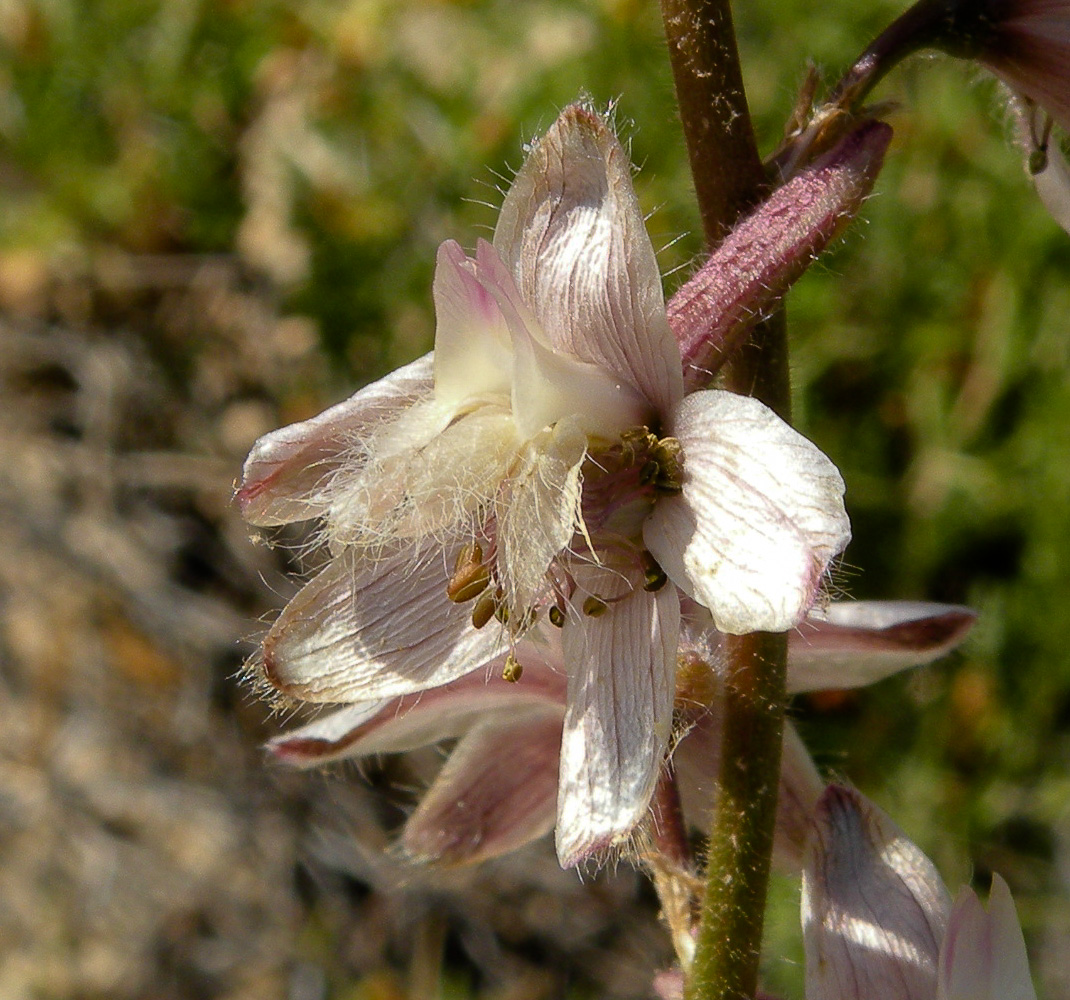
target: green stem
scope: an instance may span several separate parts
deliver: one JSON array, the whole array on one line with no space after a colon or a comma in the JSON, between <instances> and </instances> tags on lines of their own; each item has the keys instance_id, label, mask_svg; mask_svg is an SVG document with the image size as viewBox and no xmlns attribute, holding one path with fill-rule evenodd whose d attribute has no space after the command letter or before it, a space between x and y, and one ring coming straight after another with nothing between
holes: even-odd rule
<instances>
[{"instance_id":1,"label":"green stem","mask_svg":"<svg viewBox=\"0 0 1070 1000\"><path fill-rule=\"evenodd\" d=\"M755 633L748 635L727 637L723 648L729 665L725 693L721 764L715 815L707 850L706 886L693 964L685 995L690 1000L741 1000L755 996L779 783L785 682L786 635Z\"/></svg>"},{"instance_id":2,"label":"green stem","mask_svg":"<svg viewBox=\"0 0 1070 1000\"><path fill-rule=\"evenodd\" d=\"M707 882L693 964L685 992L686 1000L739 1000L755 996L776 810L785 695L786 635L757 634L725 638L727 668L721 770L708 851ZM717 245L742 215L765 195L766 181L750 121L728 0L662 0L662 9L682 121L706 238L711 247ZM782 312L756 328L748 343L731 357L723 369L726 388L756 396L787 417L789 404L786 326Z\"/></svg>"}]
</instances>

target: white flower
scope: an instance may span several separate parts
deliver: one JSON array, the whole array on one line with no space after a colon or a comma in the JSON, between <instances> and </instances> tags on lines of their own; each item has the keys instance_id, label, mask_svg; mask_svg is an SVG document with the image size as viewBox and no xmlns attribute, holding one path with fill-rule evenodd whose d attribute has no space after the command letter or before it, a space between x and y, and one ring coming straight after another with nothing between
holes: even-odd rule
<instances>
[{"instance_id":1,"label":"white flower","mask_svg":"<svg viewBox=\"0 0 1070 1000\"><path fill-rule=\"evenodd\" d=\"M623 151L600 115L574 104L534 147L506 196L492 243L480 242L473 258L451 241L440 247L434 285L436 350L316 418L263 437L248 457L238 498L248 520L267 525L318 517L335 558L284 610L263 643L262 668L272 685L309 701L363 702L404 696L450 682L487 664L506 647L523 668L523 636L541 618L560 626L567 689L558 786L557 843L562 864L571 865L626 836L645 811L670 737L681 591L706 607L722 632L785 631L803 621L829 564L850 538L840 475L819 450L754 399L719 391L684 393L680 352L667 319L658 270Z\"/></svg>"}]
</instances>

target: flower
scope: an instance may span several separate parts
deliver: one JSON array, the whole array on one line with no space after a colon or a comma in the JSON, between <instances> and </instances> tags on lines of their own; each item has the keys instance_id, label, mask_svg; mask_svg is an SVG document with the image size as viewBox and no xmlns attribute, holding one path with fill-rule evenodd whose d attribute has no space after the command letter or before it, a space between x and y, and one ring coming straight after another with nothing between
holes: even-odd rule
<instances>
[{"instance_id":1,"label":"flower","mask_svg":"<svg viewBox=\"0 0 1070 1000\"><path fill-rule=\"evenodd\" d=\"M883 812L854 790L832 785L825 790L815 813L815 832L804 868L802 911L806 956L806 995L809 1000L959 1000L1035 1000L1022 933L1008 887L1001 877L994 874L987 912L969 887L961 889L954 902L932 863Z\"/></svg>"},{"instance_id":2,"label":"flower","mask_svg":"<svg viewBox=\"0 0 1070 1000\"><path fill-rule=\"evenodd\" d=\"M433 289L437 322L434 354L401 369L312 420L266 435L251 450L237 498L246 519L261 526L317 518L333 559L286 607L263 641L260 664L265 678L283 693L316 702L370 702L416 694L471 674L508 650L505 670L514 675L536 655L523 640L538 622L559 626L566 687L557 812L558 853L565 867L626 836L645 811L670 740L681 592L706 607L721 632L785 631L800 623L813 603L827 568L850 538L841 477L827 457L758 401L715 389L684 393L680 350L667 318L658 270L623 150L601 116L573 104L534 146L505 197L492 244L481 241L471 258L453 241L439 249Z\"/></svg>"},{"instance_id":3,"label":"flower","mask_svg":"<svg viewBox=\"0 0 1070 1000\"><path fill-rule=\"evenodd\" d=\"M401 752L450 737L460 739L405 826L401 844L414 859L447 863L471 863L509 852L549 832L556 822L561 738L566 709L567 688L559 632L529 632L516 654L524 666L522 683L511 683L501 676L508 654L443 686L412 695L344 707L271 741L269 748L282 761L304 767L387 752ZM810 617L789 638L787 683L791 692L861 686L945 654L965 637L976 617L969 608L909 602L839 602ZM695 826L706 830L720 755L721 716L713 691L720 682L708 665L717 663L718 634L709 630L700 609L690 606L684 620L684 643L676 680L674 770L686 819ZM824 786L797 734L789 723L785 736L775 849L782 864L800 866L814 809Z\"/></svg>"}]
</instances>

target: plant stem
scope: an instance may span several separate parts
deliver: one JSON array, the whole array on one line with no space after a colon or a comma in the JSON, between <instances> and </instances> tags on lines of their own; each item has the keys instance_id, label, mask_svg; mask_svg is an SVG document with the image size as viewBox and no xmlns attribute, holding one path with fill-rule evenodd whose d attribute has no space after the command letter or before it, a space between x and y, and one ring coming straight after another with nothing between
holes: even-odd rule
<instances>
[{"instance_id":1,"label":"plant stem","mask_svg":"<svg viewBox=\"0 0 1070 1000\"><path fill-rule=\"evenodd\" d=\"M729 665L726 679L721 763L716 810L707 849L706 886L692 970L684 995L690 1000L739 1000L755 996L778 792L783 720L786 636L778 634L755 633L748 635L727 637L723 648Z\"/></svg>"},{"instance_id":2,"label":"plant stem","mask_svg":"<svg viewBox=\"0 0 1070 1000\"><path fill-rule=\"evenodd\" d=\"M728 0L662 0L662 10L682 123L706 239L711 248L721 241L737 219L758 202L765 186L765 177L750 121Z\"/></svg>"},{"instance_id":3,"label":"plant stem","mask_svg":"<svg viewBox=\"0 0 1070 1000\"><path fill-rule=\"evenodd\" d=\"M718 794L708 848L707 882L693 964L684 994L690 1000L741 1000L755 995L777 801L785 694L786 635L757 634L726 637L725 717ZM717 246L743 213L759 202L766 190L766 180L751 125L728 0L662 0L662 9L682 121L704 229L710 247ZM758 397L787 418L789 406L786 324L781 312L754 329L749 341L728 360L723 369L726 388Z\"/></svg>"}]
</instances>

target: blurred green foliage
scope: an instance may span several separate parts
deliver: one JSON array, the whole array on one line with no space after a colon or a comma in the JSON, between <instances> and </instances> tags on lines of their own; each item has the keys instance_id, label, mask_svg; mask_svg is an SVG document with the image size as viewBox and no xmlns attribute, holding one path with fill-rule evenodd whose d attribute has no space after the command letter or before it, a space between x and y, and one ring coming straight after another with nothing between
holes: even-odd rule
<instances>
[{"instance_id":1,"label":"blurred green foliage","mask_svg":"<svg viewBox=\"0 0 1070 1000\"><path fill-rule=\"evenodd\" d=\"M190 2L186 0L10 0L0 22L0 300L7 309L30 309L50 272L109 253L235 255L249 283L315 324L331 364L331 384L294 385L283 411L325 402L427 348L434 332L429 293L435 246L449 236L469 246L492 226L499 191L522 158L522 144L579 94L618 105L617 120L641 169L637 183L671 289L702 251L657 8L637 0L350 0ZM876 96L901 102L889 117L898 132L878 188L846 242L807 274L789 299L797 421L843 469L856 536L836 584L851 596L945 600L975 605L982 619L964 651L941 664L856 694L802 700L795 713L822 766L871 793L935 859L952 885L998 868L1016 889L1031 940L1070 938L1070 907L1056 896L1070 841L1070 403L1070 239L1045 216L1027 182L993 83L960 62L918 59L891 76ZM891 2L752 0L737 11L745 71L761 146L773 149L811 58L832 78L900 8ZM792 955L794 890L786 882L774 892L773 952ZM771 958L770 985L799 996L799 968Z\"/></svg>"}]
</instances>

